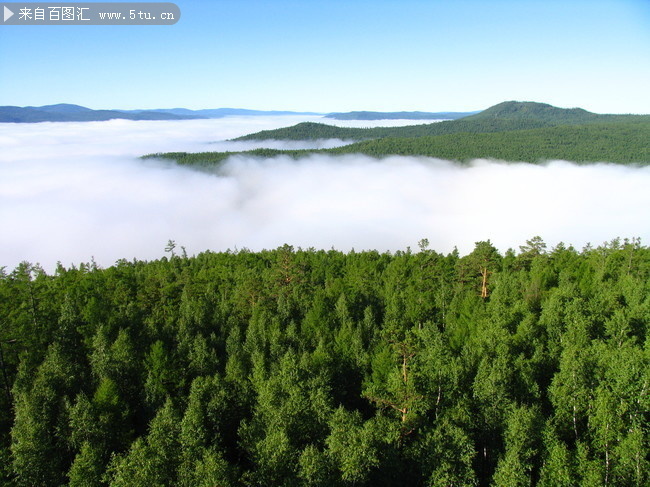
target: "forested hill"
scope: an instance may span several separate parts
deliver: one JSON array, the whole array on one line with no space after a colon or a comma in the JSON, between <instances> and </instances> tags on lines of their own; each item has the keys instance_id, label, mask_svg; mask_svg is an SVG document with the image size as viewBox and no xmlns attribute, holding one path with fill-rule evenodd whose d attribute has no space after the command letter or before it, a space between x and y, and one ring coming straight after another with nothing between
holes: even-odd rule
<instances>
[{"instance_id":1,"label":"forested hill","mask_svg":"<svg viewBox=\"0 0 650 487\"><path fill-rule=\"evenodd\" d=\"M598 114L590 112L580 108L575 108L567 109L555 107L548 104L532 102L526 102L508 101L496 105L476 114L466 117L465 120L509 119L514 120L535 120L554 125L561 124L580 124L594 122L607 122L619 120L623 121L634 120L637 116L606 114Z\"/></svg>"},{"instance_id":2,"label":"forested hill","mask_svg":"<svg viewBox=\"0 0 650 487\"><path fill-rule=\"evenodd\" d=\"M416 137L460 133L485 133L538 128L549 126L546 122L535 120L513 120L504 118L467 121L463 119L399 127L350 128L333 126L322 123L304 122L288 127L262 131L236 138L237 141L254 140L313 140L329 138L335 138L345 140L358 140L389 137Z\"/></svg>"},{"instance_id":3,"label":"forested hill","mask_svg":"<svg viewBox=\"0 0 650 487\"><path fill-rule=\"evenodd\" d=\"M53 276L26 262L11 272L0 271L0 484L23 486L337 486L646 486L650 475L650 343L650 249L635 241L618 241L580 251L560 244L550 251L540 238L533 238L515 252L500 253L488 242L479 242L468 256L434 253L422 240L419 252L380 253L297 250L287 245L271 251L206 253L193 257L174 255L152 262L122 260L106 270L93 265L58 269Z\"/></svg>"},{"instance_id":4,"label":"forested hill","mask_svg":"<svg viewBox=\"0 0 650 487\"><path fill-rule=\"evenodd\" d=\"M299 150L285 151L262 149L238 153L258 157L272 157L284 155L299 159L314 153L335 154L363 154L375 157L395 155L427 156L462 162L479 158L489 158L507 161L521 161L533 163L558 159L584 163L606 162L624 164L634 163L644 165L650 164L650 120L646 121L595 123L576 125L562 125L532 129L475 133L462 132L443 135L412 137L386 137L367 140L336 148L324 150ZM202 153L170 153L145 156L171 159L180 164L199 166L212 166L222 162L236 153L218 152ZM320 125L310 133L322 135L316 138L329 138L330 126ZM502 120L490 120L489 123L499 124Z\"/></svg>"},{"instance_id":5,"label":"forested hill","mask_svg":"<svg viewBox=\"0 0 650 487\"><path fill-rule=\"evenodd\" d=\"M578 108L570 109L557 108L544 103L508 101L494 106L480 113L455 120L403 127L351 128L312 123L303 123L290 127L258 132L240 137L234 140L309 140L323 138L353 139L357 140L387 137L413 137L462 133L486 133L517 130L522 130L560 125L596 123L627 123L641 121L650 121L650 115L604 115L592 113Z\"/></svg>"}]
</instances>

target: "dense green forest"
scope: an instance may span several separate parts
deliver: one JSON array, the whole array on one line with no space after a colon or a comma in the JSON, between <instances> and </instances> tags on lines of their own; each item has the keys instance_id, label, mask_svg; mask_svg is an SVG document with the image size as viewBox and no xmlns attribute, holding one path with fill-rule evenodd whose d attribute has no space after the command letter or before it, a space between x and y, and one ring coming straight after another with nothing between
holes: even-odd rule
<instances>
[{"instance_id":1,"label":"dense green forest","mask_svg":"<svg viewBox=\"0 0 650 487\"><path fill-rule=\"evenodd\" d=\"M581 125L559 126L528 130L476 134L464 133L449 135L400 138L389 137L361 142L328 150L334 154L359 153L377 157L392 155L416 155L434 157L450 160L463 161L479 158L490 158L508 161L518 161L534 163L547 160L559 159L577 162L609 162L625 164L631 163L646 164L650 163L650 121L631 123L598 123Z\"/></svg>"},{"instance_id":2,"label":"dense green forest","mask_svg":"<svg viewBox=\"0 0 650 487\"><path fill-rule=\"evenodd\" d=\"M152 262L122 260L104 270L93 263L47 272L28 263L0 272L0 394L1 484L25 486L298 486L302 485L343 486L647 486L650 475L650 340L650 249L636 240L619 241L580 250L560 244L551 250L536 236L516 251L498 252L489 241L478 242L468 255L436 253L422 240L418 249L392 253L301 250L286 245L275 250L206 252L190 258L171 241L168 256Z\"/></svg>"}]
</instances>

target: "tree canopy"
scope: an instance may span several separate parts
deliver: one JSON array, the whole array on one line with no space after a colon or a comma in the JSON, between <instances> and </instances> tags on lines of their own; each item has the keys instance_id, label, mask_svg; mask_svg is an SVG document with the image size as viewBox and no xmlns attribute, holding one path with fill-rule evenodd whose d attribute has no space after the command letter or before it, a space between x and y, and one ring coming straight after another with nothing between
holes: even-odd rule
<instances>
[{"instance_id":1,"label":"tree canopy","mask_svg":"<svg viewBox=\"0 0 650 487\"><path fill-rule=\"evenodd\" d=\"M561 244L550 250L538 236L523 244L519 252L500 253L489 241L479 242L469 255L437 253L422 239L418 252L348 252L296 249L288 245L269 251L206 252L192 257L174 252L175 242L167 243L168 256L151 262L122 260L105 269L92 264L58 268L52 275L27 262L0 274L0 381L0 485L39 486L65 485L98 486L411 485L415 486L580 485L645 486L650 478L649 436L650 402L650 249L636 240L620 240L579 250Z\"/></svg>"}]
</instances>

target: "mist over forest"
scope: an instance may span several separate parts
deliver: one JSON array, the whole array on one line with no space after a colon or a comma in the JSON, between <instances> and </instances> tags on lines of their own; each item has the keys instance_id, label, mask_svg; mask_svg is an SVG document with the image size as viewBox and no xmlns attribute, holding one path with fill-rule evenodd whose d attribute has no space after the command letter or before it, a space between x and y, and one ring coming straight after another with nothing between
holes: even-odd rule
<instances>
[{"instance_id":1,"label":"mist over forest","mask_svg":"<svg viewBox=\"0 0 650 487\"><path fill-rule=\"evenodd\" d=\"M0 225L7 230L0 235L3 252L0 265L11 269L24 260L40 264L51 270L59 260L66 266L92 260L106 267L122 258L152 259L160 257L169 238L177 242L191 254L207 250L275 248L287 243L304 248L402 250L428 237L433 248L446 253L456 247L464 254L472 250L475 241L490 239L501 251L516 247L533 235L542 235L551 246L561 241L581 247L589 242L596 245L618 236L649 238L645 210L650 203L647 191L650 169L602 164L577 166L568 161L550 161L539 166L477 159L466 167L431 158L393 156L377 159L361 155L313 155L301 160L234 156L216 172L199 171L162 161L138 159L144 153L170 151L240 151L263 147L279 149L314 149L341 146L347 141L333 140L299 141L228 141L233 138L256 131L277 128L312 119L296 117L234 117L229 119L176 121L113 121L80 123L4 124L0 144ZM339 121L339 125L358 126L359 122ZM392 126L405 122L389 121Z\"/></svg>"}]
</instances>

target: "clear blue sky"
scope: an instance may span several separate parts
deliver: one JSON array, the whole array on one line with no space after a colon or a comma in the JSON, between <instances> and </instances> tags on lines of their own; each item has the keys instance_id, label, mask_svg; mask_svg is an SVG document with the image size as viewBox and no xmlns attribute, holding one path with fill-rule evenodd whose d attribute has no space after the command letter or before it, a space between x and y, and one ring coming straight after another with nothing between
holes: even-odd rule
<instances>
[{"instance_id":1,"label":"clear blue sky","mask_svg":"<svg viewBox=\"0 0 650 487\"><path fill-rule=\"evenodd\" d=\"M518 0L502 1L372 0L244 0L178 1L183 17L174 26L0 26L0 105L37 105L72 102L94 108L206 108L229 107L325 111L370 110L475 110L510 99L540 101L564 107L578 106L601 113L650 113L650 1L646 0Z\"/></svg>"}]
</instances>

